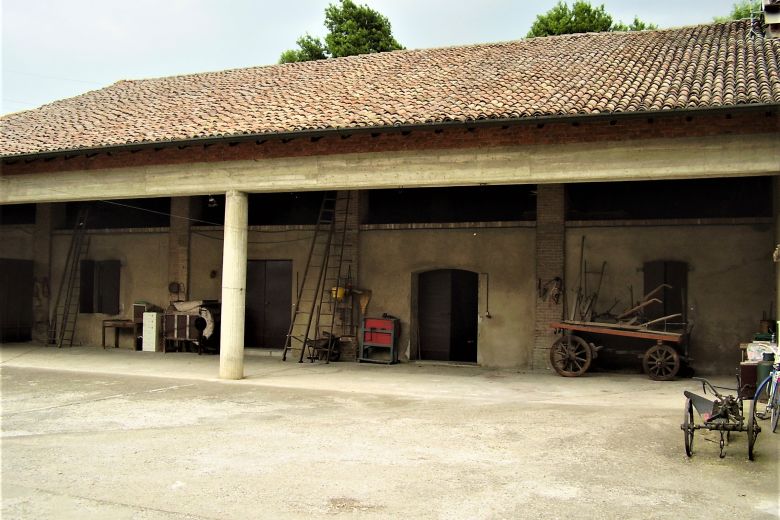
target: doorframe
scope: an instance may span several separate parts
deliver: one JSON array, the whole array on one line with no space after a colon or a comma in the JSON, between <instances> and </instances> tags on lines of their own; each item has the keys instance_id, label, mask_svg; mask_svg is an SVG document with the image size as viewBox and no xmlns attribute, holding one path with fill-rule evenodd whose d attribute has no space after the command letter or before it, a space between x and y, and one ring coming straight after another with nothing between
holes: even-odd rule
<instances>
[{"instance_id":1,"label":"doorframe","mask_svg":"<svg viewBox=\"0 0 780 520\"><path fill-rule=\"evenodd\" d=\"M421 274L431 271L440 270L457 270L470 272L476 274L478 278L477 289L477 307L478 311L477 322L477 366L482 365L483 361L480 346L488 306L489 273L483 272L473 266L453 265L449 264L443 265L436 264L424 268L415 270L410 273L410 320L409 343L409 361L422 361L419 356L419 279Z\"/></svg>"}]
</instances>

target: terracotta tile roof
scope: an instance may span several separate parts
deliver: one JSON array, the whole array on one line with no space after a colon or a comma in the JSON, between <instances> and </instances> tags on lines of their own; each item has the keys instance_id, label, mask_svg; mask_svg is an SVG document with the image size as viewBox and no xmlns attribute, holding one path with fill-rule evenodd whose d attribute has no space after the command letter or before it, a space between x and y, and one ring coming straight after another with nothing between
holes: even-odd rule
<instances>
[{"instance_id":1,"label":"terracotta tile roof","mask_svg":"<svg viewBox=\"0 0 780 520\"><path fill-rule=\"evenodd\" d=\"M698 108L780 103L780 41L751 35L748 21L633 33L595 33L436 49L400 51L313 62L279 65L134 81L121 81L109 87L0 118L0 155L30 154L148 142L179 141L197 138L344 128L417 125L438 122Z\"/></svg>"}]
</instances>

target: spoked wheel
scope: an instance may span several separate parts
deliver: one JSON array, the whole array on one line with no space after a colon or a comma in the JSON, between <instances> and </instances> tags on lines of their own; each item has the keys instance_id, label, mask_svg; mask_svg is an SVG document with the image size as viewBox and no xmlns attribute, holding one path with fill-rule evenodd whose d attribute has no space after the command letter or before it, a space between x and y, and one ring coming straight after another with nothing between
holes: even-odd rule
<instances>
[{"instance_id":1,"label":"spoked wheel","mask_svg":"<svg viewBox=\"0 0 780 520\"><path fill-rule=\"evenodd\" d=\"M770 410L771 430L773 433L777 431L778 420L780 417L780 383L775 382L773 386L772 393L769 404Z\"/></svg>"},{"instance_id":2,"label":"spoked wheel","mask_svg":"<svg viewBox=\"0 0 780 520\"><path fill-rule=\"evenodd\" d=\"M754 445L757 437L760 431L760 426L756 423L755 404L755 400L751 400L750 409L748 417L747 429L748 441L748 457L750 461L754 461Z\"/></svg>"},{"instance_id":3,"label":"spoked wheel","mask_svg":"<svg viewBox=\"0 0 780 520\"><path fill-rule=\"evenodd\" d=\"M682 428L684 432L685 451L687 456L691 457L693 453L693 442L695 429L694 424L693 406L691 398L686 399L684 418Z\"/></svg>"},{"instance_id":4,"label":"spoked wheel","mask_svg":"<svg viewBox=\"0 0 780 520\"><path fill-rule=\"evenodd\" d=\"M680 359L678 354L674 348L662 343L658 343L646 351L643 358L643 368L645 373L652 379L658 381L667 381L673 379L679 371L680 365Z\"/></svg>"},{"instance_id":5,"label":"spoked wheel","mask_svg":"<svg viewBox=\"0 0 780 520\"><path fill-rule=\"evenodd\" d=\"M590 365L592 360L592 353L591 348L582 338L572 335L564 335L552 345L550 352L550 360L551 364L558 374L565 377L576 377L581 375L586 372Z\"/></svg>"}]
</instances>

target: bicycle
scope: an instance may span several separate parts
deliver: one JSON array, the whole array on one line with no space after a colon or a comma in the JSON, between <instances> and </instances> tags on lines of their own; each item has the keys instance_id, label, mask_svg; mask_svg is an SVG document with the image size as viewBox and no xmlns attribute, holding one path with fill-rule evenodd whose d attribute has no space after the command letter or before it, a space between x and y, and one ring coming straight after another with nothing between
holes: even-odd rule
<instances>
[{"instance_id":1,"label":"bicycle","mask_svg":"<svg viewBox=\"0 0 780 520\"><path fill-rule=\"evenodd\" d=\"M759 407L766 398L766 407L762 410L756 412L756 417L760 419L770 419L770 429L774 434L777 430L778 421L780 418L780 361L773 364L772 370L767 378L765 378L757 388L754 398L754 401Z\"/></svg>"}]
</instances>

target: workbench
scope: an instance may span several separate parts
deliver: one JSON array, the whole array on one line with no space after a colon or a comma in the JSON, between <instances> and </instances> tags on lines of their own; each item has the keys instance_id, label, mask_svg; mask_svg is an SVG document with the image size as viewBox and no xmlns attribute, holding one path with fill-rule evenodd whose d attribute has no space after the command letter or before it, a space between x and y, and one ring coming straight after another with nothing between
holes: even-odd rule
<instances>
[{"instance_id":1,"label":"workbench","mask_svg":"<svg viewBox=\"0 0 780 520\"><path fill-rule=\"evenodd\" d=\"M123 329L126 330L130 330L134 332L134 341L136 335L135 333L137 326L134 320L126 319L110 319L102 321L102 347L106 349L106 328L114 328L114 348L119 348L119 331Z\"/></svg>"}]
</instances>

